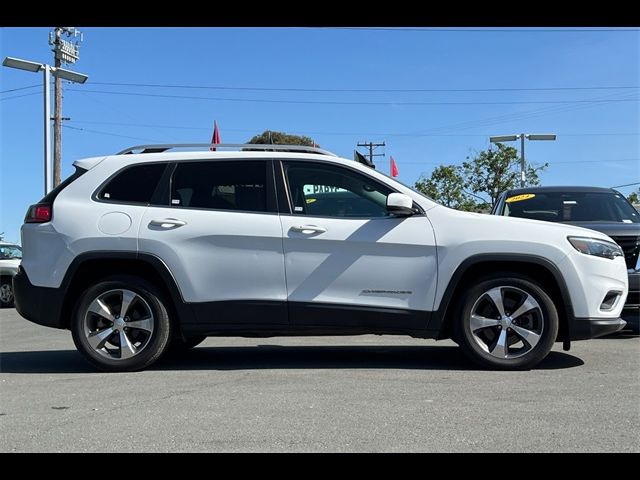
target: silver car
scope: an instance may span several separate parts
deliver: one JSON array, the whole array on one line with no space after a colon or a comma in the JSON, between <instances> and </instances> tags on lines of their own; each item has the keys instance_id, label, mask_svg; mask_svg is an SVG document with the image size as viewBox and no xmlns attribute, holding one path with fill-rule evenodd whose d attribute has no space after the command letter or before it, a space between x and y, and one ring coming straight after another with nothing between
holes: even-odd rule
<instances>
[{"instance_id":1,"label":"silver car","mask_svg":"<svg viewBox=\"0 0 640 480\"><path fill-rule=\"evenodd\" d=\"M22 256L22 251L20 246L10 243L0 242L0 307L9 307L13 306L14 298L12 283L13 276L15 276L18 271Z\"/></svg>"}]
</instances>

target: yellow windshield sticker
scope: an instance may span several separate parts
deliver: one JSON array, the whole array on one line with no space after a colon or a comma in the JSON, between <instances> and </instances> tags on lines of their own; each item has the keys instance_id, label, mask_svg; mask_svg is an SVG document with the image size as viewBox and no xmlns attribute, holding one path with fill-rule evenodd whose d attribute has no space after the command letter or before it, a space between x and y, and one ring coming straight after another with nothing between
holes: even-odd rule
<instances>
[{"instance_id":1,"label":"yellow windshield sticker","mask_svg":"<svg viewBox=\"0 0 640 480\"><path fill-rule=\"evenodd\" d=\"M518 195L510 197L506 199L506 202L509 203L526 200L530 199L535 197L535 194L520 194L522 195Z\"/></svg>"},{"instance_id":2,"label":"yellow windshield sticker","mask_svg":"<svg viewBox=\"0 0 640 480\"><path fill-rule=\"evenodd\" d=\"M308 204L315 202L317 200L314 198L307 198L306 201L307 205Z\"/></svg>"}]
</instances>

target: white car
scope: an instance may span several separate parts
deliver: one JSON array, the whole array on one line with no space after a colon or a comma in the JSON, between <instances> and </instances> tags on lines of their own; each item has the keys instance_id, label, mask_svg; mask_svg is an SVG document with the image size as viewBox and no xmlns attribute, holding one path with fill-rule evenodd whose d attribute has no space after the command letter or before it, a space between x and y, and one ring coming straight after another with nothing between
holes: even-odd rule
<instances>
[{"instance_id":1,"label":"white car","mask_svg":"<svg viewBox=\"0 0 640 480\"><path fill-rule=\"evenodd\" d=\"M297 146L245 145L238 150L180 151L180 146L162 145L130 148L116 155L75 161L76 173L29 210L22 228L23 261L14 282L17 311L27 319L51 327L70 329L78 350L99 369L117 371L142 369L152 364L170 347L192 347L208 336L239 336L403 334L421 338L453 338L470 358L482 366L500 369L529 369L545 358L557 340L568 350L571 340L590 338L620 330L626 323L619 318L628 290L626 266L621 248L602 233L566 225L461 212L443 206L365 165L316 149Z\"/></svg>"},{"instance_id":2,"label":"white car","mask_svg":"<svg viewBox=\"0 0 640 480\"><path fill-rule=\"evenodd\" d=\"M20 246L10 243L4 242L0 242L0 307L13 307L14 299L12 284L12 278L16 275L21 260L22 252Z\"/></svg>"}]
</instances>

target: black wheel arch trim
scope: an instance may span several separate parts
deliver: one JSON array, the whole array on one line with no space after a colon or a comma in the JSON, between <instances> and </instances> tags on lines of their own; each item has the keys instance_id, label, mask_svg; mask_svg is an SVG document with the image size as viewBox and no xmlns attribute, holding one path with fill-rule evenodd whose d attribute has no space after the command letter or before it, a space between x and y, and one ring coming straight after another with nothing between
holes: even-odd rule
<instances>
[{"instance_id":1,"label":"black wheel arch trim","mask_svg":"<svg viewBox=\"0 0 640 480\"><path fill-rule=\"evenodd\" d=\"M89 261L100 260L108 260L141 261L149 265L158 274L171 298L169 299L175 309L178 316L178 324L191 321L194 317L194 313L189 303L185 302L176 280L171 271L164 261L156 255L142 252L124 251L93 251L80 254L72 261L59 288L64 300L64 305L67 306L68 302L67 294L76 274L83 264Z\"/></svg>"},{"instance_id":2,"label":"black wheel arch trim","mask_svg":"<svg viewBox=\"0 0 640 480\"><path fill-rule=\"evenodd\" d=\"M563 276L558 267L548 259L537 255L527 254L503 253L488 253L486 254L477 254L467 258L457 267L454 273L451 277L440 302L438 309L433 312L429 324L429 329L443 333L446 317L455 291L465 273L473 266L480 263L491 262L511 262L523 264L531 264L545 268L552 274L559 288L565 308L564 315L566 319L567 331L561 340L568 342L571 335L570 328L575 319L570 295Z\"/></svg>"}]
</instances>

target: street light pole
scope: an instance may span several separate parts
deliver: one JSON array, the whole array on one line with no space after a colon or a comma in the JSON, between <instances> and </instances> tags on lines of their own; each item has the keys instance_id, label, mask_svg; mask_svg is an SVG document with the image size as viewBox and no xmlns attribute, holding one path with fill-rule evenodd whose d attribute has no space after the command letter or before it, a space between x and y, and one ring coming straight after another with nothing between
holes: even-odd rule
<instances>
[{"instance_id":1,"label":"street light pole","mask_svg":"<svg viewBox=\"0 0 640 480\"><path fill-rule=\"evenodd\" d=\"M529 140L556 140L557 136L554 134L528 134L522 133L518 135L492 136L488 139L493 143L498 143L520 139L521 143L520 156L520 169L521 173L520 178L520 186L525 188L526 178L525 147L525 138Z\"/></svg>"},{"instance_id":2,"label":"street light pole","mask_svg":"<svg viewBox=\"0 0 640 480\"><path fill-rule=\"evenodd\" d=\"M44 91L44 192L46 196L53 188L53 166L51 160L51 128L50 123L51 119L50 102L50 78L52 73L56 79L64 79L72 82L84 84L89 77L83 74L58 67L53 67L50 65L6 56L1 65L11 68L33 72L35 73L43 71Z\"/></svg>"},{"instance_id":3,"label":"street light pole","mask_svg":"<svg viewBox=\"0 0 640 480\"><path fill-rule=\"evenodd\" d=\"M520 134L521 144L520 161L521 177L520 184L521 188L525 188L525 155L524 151L525 147L525 135L526 134L522 133Z\"/></svg>"},{"instance_id":4,"label":"street light pole","mask_svg":"<svg viewBox=\"0 0 640 480\"><path fill-rule=\"evenodd\" d=\"M50 77L51 69L49 65L43 65L44 91L44 189L45 195L53 189L52 181L51 156L50 121L51 116L50 109Z\"/></svg>"}]
</instances>

